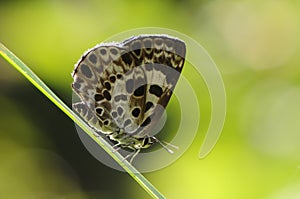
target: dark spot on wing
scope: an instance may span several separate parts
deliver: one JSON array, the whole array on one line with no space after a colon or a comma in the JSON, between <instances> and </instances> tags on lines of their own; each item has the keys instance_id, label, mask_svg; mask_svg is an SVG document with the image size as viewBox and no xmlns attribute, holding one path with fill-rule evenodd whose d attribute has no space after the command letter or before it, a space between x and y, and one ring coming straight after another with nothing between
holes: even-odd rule
<instances>
[{"instance_id":1,"label":"dark spot on wing","mask_svg":"<svg viewBox=\"0 0 300 199\"><path fill-rule=\"evenodd\" d=\"M160 39L156 39L155 42L159 47L162 43L162 40Z\"/></svg>"},{"instance_id":2,"label":"dark spot on wing","mask_svg":"<svg viewBox=\"0 0 300 199\"><path fill-rule=\"evenodd\" d=\"M152 46L152 42L149 40L145 40L144 43L144 48L145 46L146 50L150 51L148 50L151 50Z\"/></svg>"},{"instance_id":3,"label":"dark spot on wing","mask_svg":"<svg viewBox=\"0 0 300 199\"><path fill-rule=\"evenodd\" d=\"M113 83L117 80L116 79L115 75L111 75L109 78L112 83Z\"/></svg>"},{"instance_id":4,"label":"dark spot on wing","mask_svg":"<svg viewBox=\"0 0 300 199\"><path fill-rule=\"evenodd\" d=\"M154 51L156 55L161 55L163 51L163 50L159 48L155 48Z\"/></svg>"},{"instance_id":5,"label":"dark spot on wing","mask_svg":"<svg viewBox=\"0 0 300 199\"><path fill-rule=\"evenodd\" d=\"M153 103L149 101L148 101L145 106L145 112L147 112L153 105Z\"/></svg>"},{"instance_id":6,"label":"dark spot on wing","mask_svg":"<svg viewBox=\"0 0 300 199\"><path fill-rule=\"evenodd\" d=\"M90 69L87 65L83 64L80 66L80 67L82 74L88 78L91 78L92 77L92 73Z\"/></svg>"},{"instance_id":7,"label":"dark spot on wing","mask_svg":"<svg viewBox=\"0 0 300 199\"><path fill-rule=\"evenodd\" d=\"M81 86L82 85L77 82L76 82L74 83L73 84L73 88L78 89L80 89Z\"/></svg>"},{"instance_id":8,"label":"dark spot on wing","mask_svg":"<svg viewBox=\"0 0 300 199\"><path fill-rule=\"evenodd\" d=\"M103 124L107 126L109 124L109 120L105 120Z\"/></svg>"},{"instance_id":9,"label":"dark spot on wing","mask_svg":"<svg viewBox=\"0 0 300 199\"><path fill-rule=\"evenodd\" d=\"M140 108L134 108L132 112L132 114L134 117L138 117L140 113Z\"/></svg>"},{"instance_id":10,"label":"dark spot on wing","mask_svg":"<svg viewBox=\"0 0 300 199\"><path fill-rule=\"evenodd\" d=\"M109 101L111 100L111 96L109 92L106 90L103 92L103 96Z\"/></svg>"},{"instance_id":11,"label":"dark spot on wing","mask_svg":"<svg viewBox=\"0 0 300 199\"><path fill-rule=\"evenodd\" d=\"M118 107L117 110L118 114L121 116L123 112L123 108L122 107Z\"/></svg>"},{"instance_id":12,"label":"dark spot on wing","mask_svg":"<svg viewBox=\"0 0 300 199\"><path fill-rule=\"evenodd\" d=\"M141 127L144 127L150 124L151 120L150 116L149 118L148 116L141 125Z\"/></svg>"},{"instance_id":13,"label":"dark spot on wing","mask_svg":"<svg viewBox=\"0 0 300 199\"><path fill-rule=\"evenodd\" d=\"M121 94L114 97L114 98L116 102L120 101L121 100L126 101L127 100L127 96L125 95Z\"/></svg>"},{"instance_id":14,"label":"dark spot on wing","mask_svg":"<svg viewBox=\"0 0 300 199\"><path fill-rule=\"evenodd\" d=\"M115 111L114 110L111 114L113 118L116 118L117 116L117 112Z\"/></svg>"},{"instance_id":15,"label":"dark spot on wing","mask_svg":"<svg viewBox=\"0 0 300 199\"><path fill-rule=\"evenodd\" d=\"M163 91L161 87L157 85L153 84L155 85L151 85L149 91L150 93L156 95L158 97L160 97L162 95Z\"/></svg>"},{"instance_id":16,"label":"dark spot on wing","mask_svg":"<svg viewBox=\"0 0 300 199\"><path fill-rule=\"evenodd\" d=\"M118 51L114 48L113 48L111 50L110 48L110 52L114 55L117 55Z\"/></svg>"},{"instance_id":17,"label":"dark spot on wing","mask_svg":"<svg viewBox=\"0 0 300 199\"><path fill-rule=\"evenodd\" d=\"M101 108L96 108L96 113L100 115L102 115L103 109Z\"/></svg>"},{"instance_id":18,"label":"dark spot on wing","mask_svg":"<svg viewBox=\"0 0 300 199\"><path fill-rule=\"evenodd\" d=\"M147 71L149 71L153 70L153 64L145 64L145 67Z\"/></svg>"},{"instance_id":19,"label":"dark spot on wing","mask_svg":"<svg viewBox=\"0 0 300 199\"><path fill-rule=\"evenodd\" d=\"M106 49L102 49L104 48L100 49L100 54L105 55L107 53Z\"/></svg>"},{"instance_id":20,"label":"dark spot on wing","mask_svg":"<svg viewBox=\"0 0 300 199\"><path fill-rule=\"evenodd\" d=\"M164 56L162 55L158 57L158 63L163 64L164 60Z\"/></svg>"},{"instance_id":21,"label":"dark spot on wing","mask_svg":"<svg viewBox=\"0 0 300 199\"><path fill-rule=\"evenodd\" d=\"M134 91L134 96L139 97L144 95L146 87L146 85L143 85L141 86L137 89Z\"/></svg>"},{"instance_id":22,"label":"dark spot on wing","mask_svg":"<svg viewBox=\"0 0 300 199\"><path fill-rule=\"evenodd\" d=\"M124 123L123 127L124 126L125 127L131 124L131 120L129 119L127 119Z\"/></svg>"},{"instance_id":23,"label":"dark spot on wing","mask_svg":"<svg viewBox=\"0 0 300 199\"><path fill-rule=\"evenodd\" d=\"M141 43L140 42L136 42L132 44L132 49L137 56L140 56L141 50Z\"/></svg>"},{"instance_id":24,"label":"dark spot on wing","mask_svg":"<svg viewBox=\"0 0 300 199\"><path fill-rule=\"evenodd\" d=\"M105 82L104 85L106 88L106 89L110 90L111 88L111 86L109 82Z\"/></svg>"},{"instance_id":25,"label":"dark spot on wing","mask_svg":"<svg viewBox=\"0 0 300 199\"><path fill-rule=\"evenodd\" d=\"M153 59L153 50L149 49L146 49L149 51L145 51L148 53L145 53L145 56L150 60L148 60L144 63L152 63L153 62L152 57Z\"/></svg>"},{"instance_id":26,"label":"dark spot on wing","mask_svg":"<svg viewBox=\"0 0 300 199\"><path fill-rule=\"evenodd\" d=\"M165 42L168 47L172 47L173 43L171 40L166 40Z\"/></svg>"},{"instance_id":27,"label":"dark spot on wing","mask_svg":"<svg viewBox=\"0 0 300 199\"><path fill-rule=\"evenodd\" d=\"M166 57L165 60L164 64L168 66L172 66L171 59L173 58Z\"/></svg>"},{"instance_id":28,"label":"dark spot on wing","mask_svg":"<svg viewBox=\"0 0 300 199\"><path fill-rule=\"evenodd\" d=\"M122 74L117 74L117 78L120 79L122 78Z\"/></svg>"},{"instance_id":29,"label":"dark spot on wing","mask_svg":"<svg viewBox=\"0 0 300 199\"><path fill-rule=\"evenodd\" d=\"M96 64L97 63L97 59L96 55L92 54L89 55L89 59L92 63Z\"/></svg>"},{"instance_id":30,"label":"dark spot on wing","mask_svg":"<svg viewBox=\"0 0 300 199\"><path fill-rule=\"evenodd\" d=\"M121 55L122 60L126 63L124 64L131 65L132 63L132 58L130 54L128 53L123 53L125 54Z\"/></svg>"},{"instance_id":31,"label":"dark spot on wing","mask_svg":"<svg viewBox=\"0 0 300 199\"><path fill-rule=\"evenodd\" d=\"M95 97L95 101L100 101L104 99L103 95L101 94L95 94L94 99Z\"/></svg>"},{"instance_id":32,"label":"dark spot on wing","mask_svg":"<svg viewBox=\"0 0 300 199\"><path fill-rule=\"evenodd\" d=\"M126 81L126 90L128 93L132 93L133 91L134 82L133 79L130 79Z\"/></svg>"}]
</instances>

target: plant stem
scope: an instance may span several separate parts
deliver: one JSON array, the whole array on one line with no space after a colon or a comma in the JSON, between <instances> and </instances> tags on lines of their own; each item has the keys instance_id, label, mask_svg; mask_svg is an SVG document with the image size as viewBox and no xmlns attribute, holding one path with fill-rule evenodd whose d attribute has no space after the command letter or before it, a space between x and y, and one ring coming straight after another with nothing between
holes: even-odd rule
<instances>
[{"instance_id":1,"label":"plant stem","mask_svg":"<svg viewBox=\"0 0 300 199\"><path fill-rule=\"evenodd\" d=\"M93 131L85 122L66 105L65 105L61 99L56 96L38 76L15 55L0 42L0 55L9 63L14 67L22 74L39 90L69 117L81 128L100 146L129 174L151 197L161 199L165 198L149 181L130 164L127 160L123 160L123 156L116 152L113 152L114 150L111 145L106 142L101 136L98 137L94 136Z\"/></svg>"}]
</instances>

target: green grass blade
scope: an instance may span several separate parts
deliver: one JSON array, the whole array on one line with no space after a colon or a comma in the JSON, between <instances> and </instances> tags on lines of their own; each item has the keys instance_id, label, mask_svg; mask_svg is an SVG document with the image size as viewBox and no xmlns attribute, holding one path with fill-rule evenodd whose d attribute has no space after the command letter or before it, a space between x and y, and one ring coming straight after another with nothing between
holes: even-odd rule
<instances>
[{"instance_id":1,"label":"green grass blade","mask_svg":"<svg viewBox=\"0 0 300 199\"><path fill-rule=\"evenodd\" d=\"M102 137L97 137L93 135L93 130L76 114L56 96L36 74L28 67L16 56L0 42L0 54L4 59L18 70L22 74L37 88L50 100L59 108L69 117L80 127L99 145L128 173L151 197L160 199L165 198L144 176L140 173L127 161L122 161L123 157L117 152L112 152L113 150L112 146L105 141Z\"/></svg>"}]
</instances>

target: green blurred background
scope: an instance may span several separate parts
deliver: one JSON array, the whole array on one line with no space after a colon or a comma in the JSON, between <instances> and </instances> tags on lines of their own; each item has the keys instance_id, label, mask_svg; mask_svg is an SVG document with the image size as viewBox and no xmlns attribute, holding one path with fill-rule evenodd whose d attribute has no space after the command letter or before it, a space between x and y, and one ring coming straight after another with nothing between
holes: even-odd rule
<instances>
[{"instance_id":1,"label":"green blurred background","mask_svg":"<svg viewBox=\"0 0 300 199\"><path fill-rule=\"evenodd\" d=\"M300 198L300 55L299 51L300 9L300 2L295 0L269 0L265 1L251 0L240 1L204 0L200 1L194 0L140 1L136 0L112 1L81 0L69 1L48 0L40 1L2 1L0 3L0 41L16 54L70 106L72 102L71 75L74 65L85 50L115 34L133 28L155 26L173 29L188 35L196 40L207 50L218 66L223 77L227 95L227 114L225 126L219 141L211 154L202 160L198 160L198 152L208 125L210 114L209 95L202 80L192 78L191 83L203 90L203 98L198 100L202 111L199 133L188 151L177 161L169 167L145 175L168 199L192 198L219 199L258 198L277 199ZM102 198L151 198L128 174L107 168L90 155L81 142L72 121L56 107L20 74L1 58L0 65L0 198L71 198L79 199ZM190 70L185 68L183 75L189 78Z\"/></svg>"}]
</instances>

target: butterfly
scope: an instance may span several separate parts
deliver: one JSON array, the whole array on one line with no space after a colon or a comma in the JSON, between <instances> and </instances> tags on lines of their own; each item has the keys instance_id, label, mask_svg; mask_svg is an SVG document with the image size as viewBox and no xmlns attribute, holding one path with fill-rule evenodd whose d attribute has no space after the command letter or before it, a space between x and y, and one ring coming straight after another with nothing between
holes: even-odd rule
<instances>
[{"instance_id":1,"label":"butterfly","mask_svg":"<svg viewBox=\"0 0 300 199\"><path fill-rule=\"evenodd\" d=\"M76 64L72 76L74 80L72 84L72 88L82 101L72 104L73 108L95 131L99 135L105 135L111 140L116 143L114 147L128 148L134 151L131 160L139 153L141 149L149 147L155 143L159 143L170 152L164 144L151 134L151 130L156 126L164 111L171 97L176 84L179 78L185 62L186 46L184 42L177 38L166 35L156 34L143 34L145 35L134 36L121 42L102 43L87 51Z\"/></svg>"}]
</instances>

